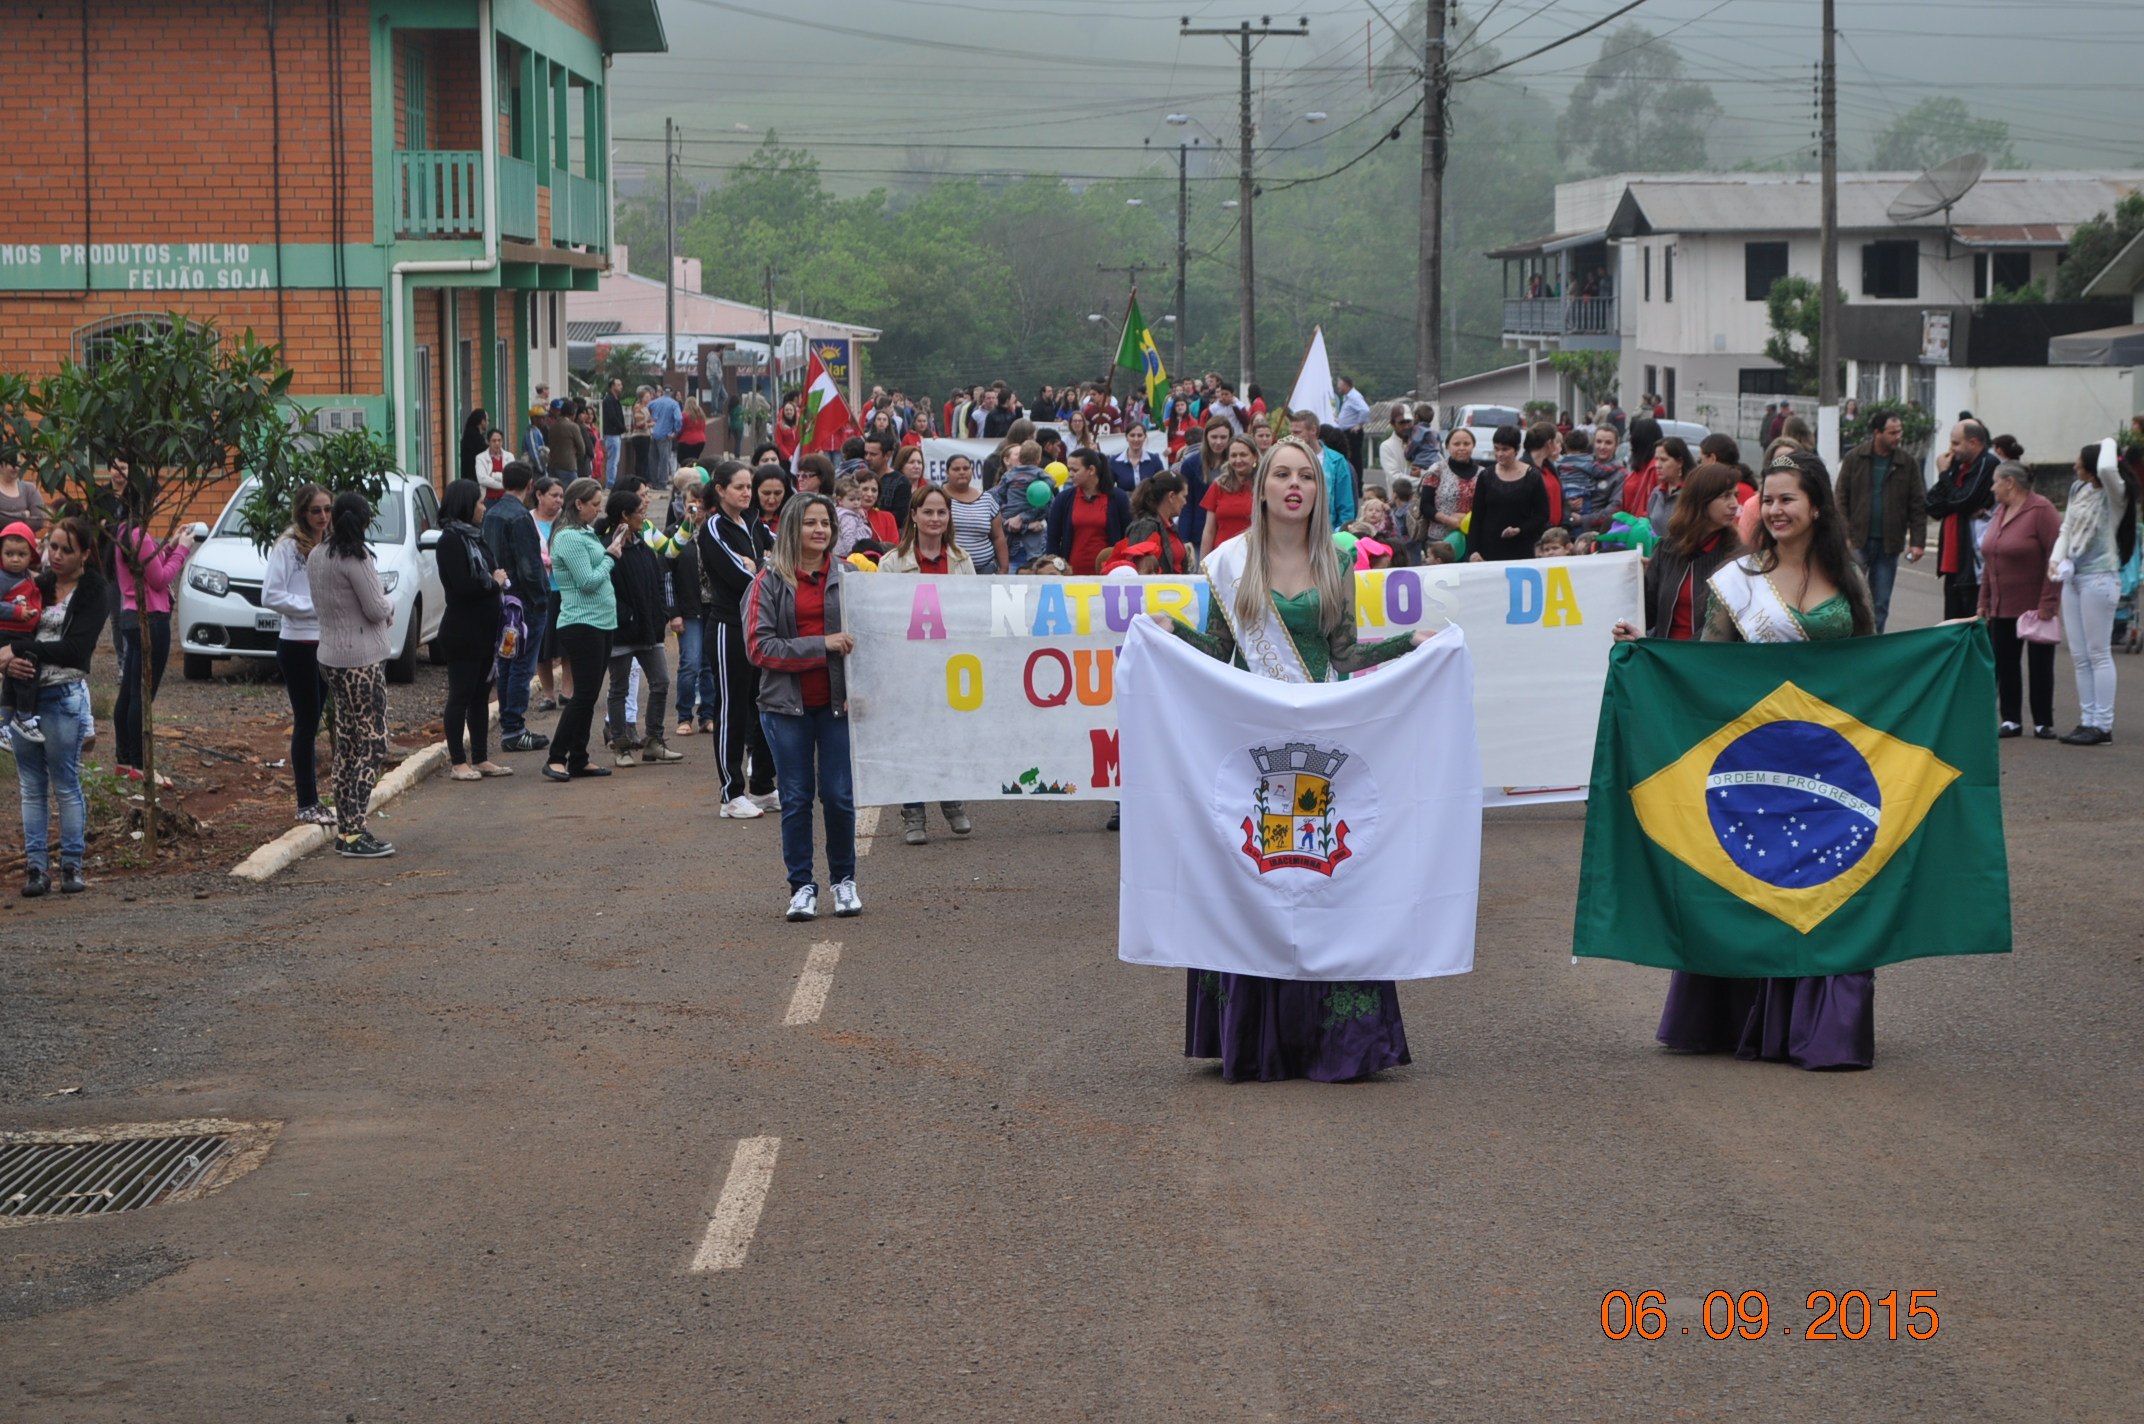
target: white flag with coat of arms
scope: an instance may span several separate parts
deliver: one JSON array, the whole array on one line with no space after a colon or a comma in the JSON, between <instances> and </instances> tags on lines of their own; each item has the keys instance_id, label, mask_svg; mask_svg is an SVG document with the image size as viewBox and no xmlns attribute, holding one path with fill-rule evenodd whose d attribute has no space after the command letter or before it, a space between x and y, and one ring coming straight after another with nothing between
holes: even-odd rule
<instances>
[{"instance_id":1,"label":"white flag with coat of arms","mask_svg":"<svg viewBox=\"0 0 2144 1424\"><path fill-rule=\"evenodd\" d=\"M1115 674L1122 786L1119 957L1126 962L1312 981L1428 978L1468 972L1472 967L1479 882L1483 778L1475 732L1472 659L1458 627L1365 675L1332 684L1286 683L1229 667L1141 618L1131 628Z\"/></svg>"}]
</instances>

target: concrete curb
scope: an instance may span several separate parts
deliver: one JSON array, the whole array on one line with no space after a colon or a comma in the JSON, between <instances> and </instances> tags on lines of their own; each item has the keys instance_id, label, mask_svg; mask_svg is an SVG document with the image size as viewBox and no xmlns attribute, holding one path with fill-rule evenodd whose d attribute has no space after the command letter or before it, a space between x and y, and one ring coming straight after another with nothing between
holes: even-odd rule
<instances>
[{"instance_id":1,"label":"concrete curb","mask_svg":"<svg viewBox=\"0 0 2144 1424\"><path fill-rule=\"evenodd\" d=\"M259 847L229 873L235 877L262 883L298 860L329 845L332 832L323 826L300 825ZM371 797L367 811L376 811L402 796L445 767L449 759L446 743L440 740L411 755L378 782Z\"/></svg>"}]
</instances>

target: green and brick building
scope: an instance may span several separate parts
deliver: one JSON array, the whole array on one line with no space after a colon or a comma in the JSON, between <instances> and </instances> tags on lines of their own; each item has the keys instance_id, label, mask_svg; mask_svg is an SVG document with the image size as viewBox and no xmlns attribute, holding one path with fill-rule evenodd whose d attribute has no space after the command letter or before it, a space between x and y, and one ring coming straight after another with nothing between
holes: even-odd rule
<instances>
[{"instance_id":1,"label":"green and brick building","mask_svg":"<svg viewBox=\"0 0 2144 1424\"><path fill-rule=\"evenodd\" d=\"M43 374L67 358L94 361L100 340L176 312L283 342L297 397L327 429L359 422L392 435L403 469L442 482L453 475L458 431L469 410L483 408L518 440L534 385L564 390L567 292L593 290L611 252L610 65L612 56L666 48L657 0L51 0L7 7L7 47L18 63L0 98L0 367Z\"/></svg>"}]
</instances>

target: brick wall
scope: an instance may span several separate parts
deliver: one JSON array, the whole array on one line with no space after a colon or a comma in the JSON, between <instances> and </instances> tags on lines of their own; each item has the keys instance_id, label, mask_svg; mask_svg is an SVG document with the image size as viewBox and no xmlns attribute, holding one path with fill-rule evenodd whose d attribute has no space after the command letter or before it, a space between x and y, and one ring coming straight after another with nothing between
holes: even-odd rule
<instances>
[{"instance_id":1,"label":"brick wall","mask_svg":"<svg viewBox=\"0 0 2144 1424\"><path fill-rule=\"evenodd\" d=\"M89 186L93 198L89 241L270 241L274 179L270 162L271 113L265 8L202 0L99 0L89 6ZM6 6L5 49L30 64L0 88L0 191L9 194L0 232L10 243L49 244L83 242L83 79L80 9L55 2ZM287 243L326 243L332 234L329 150L331 38L325 0L279 0L277 41L283 130L283 226ZM345 220L358 241L370 240L371 202L368 3L344 0L342 31L345 149L348 178ZM181 76L184 83L156 81L153 76ZM0 304L0 326L15 306Z\"/></svg>"},{"instance_id":2,"label":"brick wall","mask_svg":"<svg viewBox=\"0 0 2144 1424\"><path fill-rule=\"evenodd\" d=\"M599 39L601 32L593 7L588 0L538 0L542 7L558 16L584 35Z\"/></svg>"}]
</instances>

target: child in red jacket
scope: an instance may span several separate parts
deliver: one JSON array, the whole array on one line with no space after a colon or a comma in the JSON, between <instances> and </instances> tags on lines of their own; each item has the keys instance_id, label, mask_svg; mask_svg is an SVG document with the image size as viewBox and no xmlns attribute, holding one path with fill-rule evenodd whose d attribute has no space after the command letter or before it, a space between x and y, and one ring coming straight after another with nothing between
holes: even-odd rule
<instances>
[{"instance_id":1,"label":"child in red jacket","mask_svg":"<svg viewBox=\"0 0 2144 1424\"><path fill-rule=\"evenodd\" d=\"M15 656L29 656L43 610L42 595L34 576L37 554L36 536L26 523L17 521L0 530L0 638ZM0 727L12 728L12 734L27 741L40 742L44 739L36 712L37 691L35 682L9 677L0 680Z\"/></svg>"}]
</instances>

